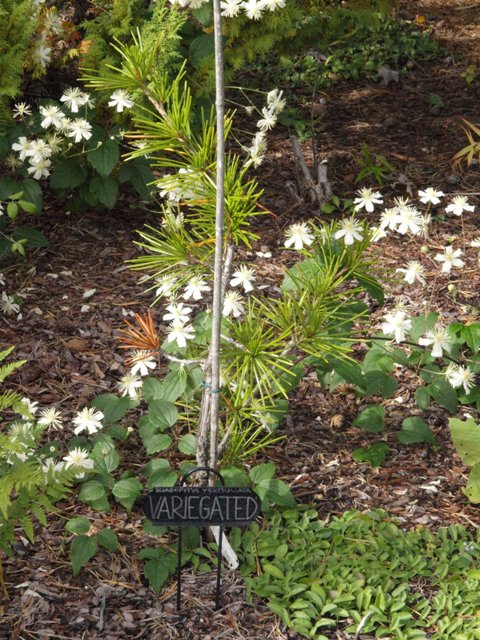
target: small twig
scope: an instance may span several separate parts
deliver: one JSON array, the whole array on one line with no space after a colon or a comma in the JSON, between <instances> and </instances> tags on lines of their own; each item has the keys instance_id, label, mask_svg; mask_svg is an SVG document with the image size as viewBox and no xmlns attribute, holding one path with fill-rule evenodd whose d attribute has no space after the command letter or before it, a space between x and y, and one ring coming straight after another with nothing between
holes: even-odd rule
<instances>
[{"instance_id":1,"label":"small twig","mask_svg":"<svg viewBox=\"0 0 480 640\"><path fill-rule=\"evenodd\" d=\"M374 611L370 611L365 614L365 615L360 622L357 628L354 638L354 640L359 640L360 634L362 630L366 624L369 618L373 615Z\"/></svg>"}]
</instances>

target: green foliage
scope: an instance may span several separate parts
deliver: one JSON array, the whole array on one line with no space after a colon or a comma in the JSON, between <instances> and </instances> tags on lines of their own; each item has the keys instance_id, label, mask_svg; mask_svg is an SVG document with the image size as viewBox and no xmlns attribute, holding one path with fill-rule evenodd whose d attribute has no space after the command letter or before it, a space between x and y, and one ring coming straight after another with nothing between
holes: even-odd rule
<instances>
[{"instance_id":1,"label":"green foliage","mask_svg":"<svg viewBox=\"0 0 480 640\"><path fill-rule=\"evenodd\" d=\"M132 34L138 33L142 38L148 51L152 52L155 67L158 72L174 73L178 67L180 31L188 16L166 0L159 0L155 2L146 2L142 0L100 0L96 16L81 23L85 33L85 38L90 45L86 53L81 56L81 66L99 71L102 75L112 66L117 66L121 59L117 45L129 45L132 41Z\"/></svg>"},{"instance_id":2,"label":"green foliage","mask_svg":"<svg viewBox=\"0 0 480 640\"><path fill-rule=\"evenodd\" d=\"M471 418L464 421L454 418L449 418L449 424L453 442L457 451L465 465L471 467L471 473L466 487L464 492L472 503L476 504L480 503L480 426Z\"/></svg>"},{"instance_id":3,"label":"green foliage","mask_svg":"<svg viewBox=\"0 0 480 640\"><path fill-rule=\"evenodd\" d=\"M9 100L19 94L24 71L27 61L27 56L31 48L33 36L37 26L36 20L32 19L33 0L3 0L0 9L0 76L2 80L0 88L0 131L4 130L6 124L11 118L8 107Z\"/></svg>"},{"instance_id":4,"label":"green foliage","mask_svg":"<svg viewBox=\"0 0 480 640\"><path fill-rule=\"evenodd\" d=\"M364 145L362 149L362 157L356 159L360 169L355 179L355 183L365 180L367 178L373 178L378 185L383 185L388 176L394 173L395 169L386 159L385 157L379 154L372 155L367 145Z\"/></svg>"},{"instance_id":5,"label":"green foliage","mask_svg":"<svg viewBox=\"0 0 480 640\"><path fill-rule=\"evenodd\" d=\"M478 563L480 559L480 544L463 526L451 526L434 533L423 527L406 532L386 512L378 511L363 514L353 511L325 522L319 520L315 510L298 509L272 515L261 529L257 523L242 535L238 529L232 538L242 559L241 570L244 576L259 575L247 578L247 589L268 600L268 606L288 626L303 636L317 640L327 640L329 627L353 636L359 629L363 619L361 633L383 637L394 637L400 640L427 638L434 640L473 640L480 631L480 624L475 614L480 605Z\"/></svg>"},{"instance_id":6,"label":"green foliage","mask_svg":"<svg viewBox=\"0 0 480 640\"><path fill-rule=\"evenodd\" d=\"M66 527L67 531L76 534L71 541L70 550L70 556L73 575L77 575L82 568L95 556L100 547L112 553L118 550L119 544L117 536L110 528L105 528L98 530L94 534L88 535L91 527L88 518L75 518L67 522Z\"/></svg>"},{"instance_id":7,"label":"green foliage","mask_svg":"<svg viewBox=\"0 0 480 640\"><path fill-rule=\"evenodd\" d=\"M311 91L313 87L317 89L330 86L341 80L357 80L361 78L378 79L381 67L398 70L410 59L438 56L438 45L432 40L427 32L419 32L415 26L382 14L373 8L354 11L349 8L330 7L306 19L307 25L293 31L296 35L284 53L264 56L262 61L250 67L263 80L290 89L304 88ZM289 42L286 34L283 41ZM276 37L282 39L282 34Z\"/></svg>"},{"instance_id":8,"label":"green foliage","mask_svg":"<svg viewBox=\"0 0 480 640\"><path fill-rule=\"evenodd\" d=\"M35 519L45 526L47 513L54 510L54 503L69 493L77 469L73 466L69 468L64 465L59 469L55 467L52 456L58 452L55 445L49 451L42 440L47 426L32 422L33 417L24 401L18 394L8 390L0 392L0 412L10 408L20 416L12 422L4 421L0 435L0 550L8 554L12 553L12 546L17 528L21 528L29 540L34 541ZM0 384L14 371L25 361L18 361L0 365ZM12 353L13 347L0 352L0 363Z\"/></svg>"}]
</instances>

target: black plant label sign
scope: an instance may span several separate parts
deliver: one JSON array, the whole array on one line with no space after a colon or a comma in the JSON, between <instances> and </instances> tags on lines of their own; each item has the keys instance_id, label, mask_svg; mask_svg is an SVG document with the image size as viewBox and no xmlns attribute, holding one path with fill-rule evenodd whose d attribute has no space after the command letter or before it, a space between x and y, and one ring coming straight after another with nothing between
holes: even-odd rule
<instances>
[{"instance_id":1,"label":"black plant label sign","mask_svg":"<svg viewBox=\"0 0 480 640\"><path fill-rule=\"evenodd\" d=\"M156 525L171 526L246 526L258 516L261 507L259 498L251 489L245 488L219 487L174 487L172 488L157 488L147 495L144 502L144 511L146 518Z\"/></svg>"}]
</instances>

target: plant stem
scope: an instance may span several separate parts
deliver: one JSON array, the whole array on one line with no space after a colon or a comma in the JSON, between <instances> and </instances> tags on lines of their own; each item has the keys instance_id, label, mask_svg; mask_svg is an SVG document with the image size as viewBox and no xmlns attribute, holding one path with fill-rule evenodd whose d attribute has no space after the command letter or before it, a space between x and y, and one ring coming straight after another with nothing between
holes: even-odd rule
<instances>
[{"instance_id":1,"label":"plant stem","mask_svg":"<svg viewBox=\"0 0 480 640\"><path fill-rule=\"evenodd\" d=\"M210 439L209 466L213 468L217 466L220 366L220 349L222 310L224 242L224 210L225 188L224 181L225 147L224 119L225 115L225 94L223 64L223 48L221 26L221 13L220 0L213 0L215 59L216 83L215 87L216 95L215 105L216 113L216 141L217 145L216 162L216 238L212 314L211 365L211 388L205 391L211 393L210 408Z\"/></svg>"}]
</instances>

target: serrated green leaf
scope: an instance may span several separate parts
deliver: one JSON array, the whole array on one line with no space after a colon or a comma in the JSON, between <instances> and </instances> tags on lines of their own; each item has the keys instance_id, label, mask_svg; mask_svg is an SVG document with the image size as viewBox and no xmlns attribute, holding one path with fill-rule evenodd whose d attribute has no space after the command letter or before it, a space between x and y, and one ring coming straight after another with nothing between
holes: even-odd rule
<instances>
[{"instance_id":1,"label":"serrated green leaf","mask_svg":"<svg viewBox=\"0 0 480 640\"><path fill-rule=\"evenodd\" d=\"M455 447L464 464L474 467L473 466L480 463L480 427L472 417L464 421L454 418L450 418L449 423L452 439Z\"/></svg>"},{"instance_id":2,"label":"serrated green leaf","mask_svg":"<svg viewBox=\"0 0 480 640\"><path fill-rule=\"evenodd\" d=\"M106 176L108 177L98 176L91 180L89 188L90 193L94 195L98 200L99 203L110 209L115 205L118 194L118 182L112 175Z\"/></svg>"},{"instance_id":3,"label":"serrated green leaf","mask_svg":"<svg viewBox=\"0 0 480 640\"><path fill-rule=\"evenodd\" d=\"M390 450L389 446L385 442L380 442L374 444L367 448L357 448L352 453L352 457L359 462L368 462L373 467L378 467L382 465L386 458Z\"/></svg>"},{"instance_id":4,"label":"serrated green leaf","mask_svg":"<svg viewBox=\"0 0 480 640\"><path fill-rule=\"evenodd\" d=\"M192 434L186 434L178 441L178 449L183 453L187 455L195 455L196 449L196 437Z\"/></svg>"},{"instance_id":5,"label":"serrated green leaf","mask_svg":"<svg viewBox=\"0 0 480 640\"><path fill-rule=\"evenodd\" d=\"M119 159L119 145L114 141L107 138L104 142L99 144L97 148L89 151L86 155L88 161L97 171L103 177L109 176L113 170Z\"/></svg>"},{"instance_id":6,"label":"serrated green leaf","mask_svg":"<svg viewBox=\"0 0 480 640\"><path fill-rule=\"evenodd\" d=\"M369 405L358 414L352 424L370 432L378 432L383 430L384 426L385 410L383 406L379 405Z\"/></svg>"},{"instance_id":7,"label":"serrated green leaf","mask_svg":"<svg viewBox=\"0 0 480 640\"><path fill-rule=\"evenodd\" d=\"M254 484L261 482L263 480L267 480L273 478L276 470L276 464L271 462L257 465L250 470L249 475L250 480Z\"/></svg>"},{"instance_id":8,"label":"serrated green leaf","mask_svg":"<svg viewBox=\"0 0 480 640\"><path fill-rule=\"evenodd\" d=\"M426 442L432 445L436 445L436 441L435 437L426 423L421 417L413 416L403 420L402 425L402 429L397 433L398 440L404 444L421 443Z\"/></svg>"},{"instance_id":9,"label":"serrated green leaf","mask_svg":"<svg viewBox=\"0 0 480 640\"><path fill-rule=\"evenodd\" d=\"M111 490L116 499L129 511L131 510L135 501L143 492L143 485L135 478L129 478L117 481Z\"/></svg>"},{"instance_id":10,"label":"serrated green leaf","mask_svg":"<svg viewBox=\"0 0 480 640\"><path fill-rule=\"evenodd\" d=\"M88 518L84 517L78 517L70 520L66 522L65 528L68 532L72 533L81 534L86 534L90 529L91 524Z\"/></svg>"},{"instance_id":11,"label":"serrated green leaf","mask_svg":"<svg viewBox=\"0 0 480 640\"><path fill-rule=\"evenodd\" d=\"M94 480L90 480L83 484L81 488L79 496L80 500L90 503L93 501L100 500L106 496L106 491L104 486L101 482Z\"/></svg>"},{"instance_id":12,"label":"serrated green leaf","mask_svg":"<svg viewBox=\"0 0 480 640\"><path fill-rule=\"evenodd\" d=\"M95 536L91 537L84 535L79 535L74 538L71 544L70 550L70 554L73 576L77 575L79 572L95 554L97 550L97 541Z\"/></svg>"},{"instance_id":13,"label":"serrated green leaf","mask_svg":"<svg viewBox=\"0 0 480 640\"><path fill-rule=\"evenodd\" d=\"M144 569L144 574L150 585L155 592L159 593L169 576L169 570L163 558L153 558L146 563Z\"/></svg>"},{"instance_id":14,"label":"serrated green leaf","mask_svg":"<svg viewBox=\"0 0 480 640\"><path fill-rule=\"evenodd\" d=\"M125 416L128 411L136 405L136 401L133 399L126 396L117 396L113 394L101 394L94 399L91 403L92 406L100 410L104 415L102 422L106 425L115 423Z\"/></svg>"},{"instance_id":15,"label":"serrated green leaf","mask_svg":"<svg viewBox=\"0 0 480 640\"><path fill-rule=\"evenodd\" d=\"M75 159L65 159L55 163L55 167L51 175L50 182L50 186L54 189L73 189L78 187L86 181L87 177L87 171L79 160Z\"/></svg>"},{"instance_id":16,"label":"serrated green leaf","mask_svg":"<svg viewBox=\"0 0 480 640\"><path fill-rule=\"evenodd\" d=\"M109 528L105 528L98 531L96 535L99 544L105 548L108 551L112 552L118 549L119 545L117 536L114 531Z\"/></svg>"}]
</instances>

